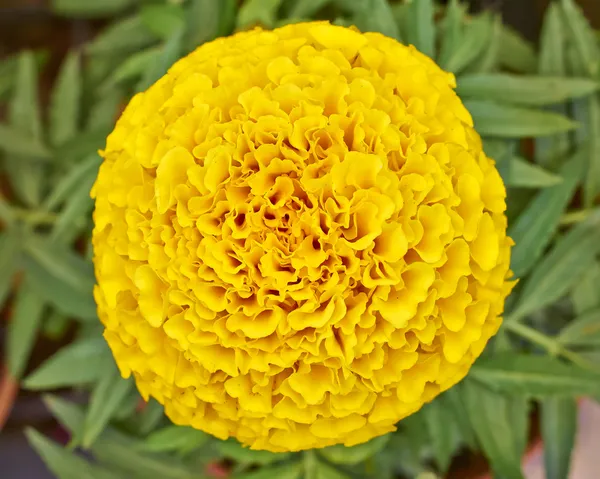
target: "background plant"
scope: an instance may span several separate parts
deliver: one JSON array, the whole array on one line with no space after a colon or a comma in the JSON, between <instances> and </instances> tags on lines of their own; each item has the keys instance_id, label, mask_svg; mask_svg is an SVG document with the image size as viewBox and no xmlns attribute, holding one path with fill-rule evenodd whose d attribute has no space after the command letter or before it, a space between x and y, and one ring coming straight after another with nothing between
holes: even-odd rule
<instances>
[{"instance_id":1,"label":"background plant","mask_svg":"<svg viewBox=\"0 0 600 479\"><path fill-rule=\"evenodd\" d=\"M431 0L392 2L384 0L195 0L180 1L104 0L93 2L54 0L51 7L62 16L108 19L107 26L89 43L77 46L65 57L47 103L38 99L38 81L45 59L43 52L24 51L0 62L0 101L6 112L0 126L1 191L0 202L0 302L10 314L4 358L12 375L30 390L49 391L71 388L89 393L88 404L77 404L56 396L45 396L46 404L72 437L66 449L32 429L26 431L30 442L58 478L200 478L211 474L211 464L224 463L235 478L318 479L364 477L442 477L460 450L482 451L498 478L523 478L520 463L528 442L530 411L539 409L548 478L566 478L576 430L576 398L583 395L600 397L600 262L600 211L596 205L600 188L600 41L573 0L554 1L547 11L539 44L534 47L505 25L494 11L472 14L456 0L442 7ZM269 28L314 17L381 33L414 45L457 76L458 92L473 116L488 155L495 158L508 189L509 234L516 240L511 266L521 281L508 302L504 326L465 380L398 425L399 431L352 448L338 446L299 454L276 454L246 450L233 441L220 441L192 429L172 426L154 400L143 407L132 381L122 380L104 340L91 293L94 282L90 243L92 202L88 195L100 162L97 152L129 97L156 81L174 61L205 41L259 24ZM26 377L22 378L37 337L43 335L57 339L75 331L74 339Z\"/></svg>"}]
</instances>

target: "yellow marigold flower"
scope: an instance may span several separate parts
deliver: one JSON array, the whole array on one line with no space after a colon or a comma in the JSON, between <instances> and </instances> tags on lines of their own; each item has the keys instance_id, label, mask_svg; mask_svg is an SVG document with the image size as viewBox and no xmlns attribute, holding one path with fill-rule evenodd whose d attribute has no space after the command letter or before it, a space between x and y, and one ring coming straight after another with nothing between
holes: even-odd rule
<instances>
[{"instance_id":1,"label":"yellow marigold flower","mask_svg":"<svg viewBox=\"0 0 600 479\"><path fill-rule=\"evenodd\" d=\"M175 424L190 425L223 439L232 436L255 449L293 451L342 443L350 446L394 430L397 422L461 379L500 325L504 300L511 288L509 266L511 240L506 236L505 189L493 161L485 155L471 118L454 91L455 79L417 51L383 36L317 22L292 25L271 31L252 30L206 44L176 63L153 87L133 97L107 142L93 195L96 199L94 241L97 281L95 296L106 337L124 377L133 374L142 396L157 398Z\"/></svg>"}]
</instances>

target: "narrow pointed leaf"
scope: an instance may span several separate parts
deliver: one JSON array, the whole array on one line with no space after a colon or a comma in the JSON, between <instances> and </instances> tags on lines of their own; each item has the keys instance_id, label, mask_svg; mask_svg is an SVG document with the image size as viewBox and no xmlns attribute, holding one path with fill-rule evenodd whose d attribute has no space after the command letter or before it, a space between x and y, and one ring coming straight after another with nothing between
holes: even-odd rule
<instances>
[{"instance_id":1,"label":"narrow pointed leaf","mask_svg":"<svg viewBox=\"0 0 600 479\"><path fill-rule=\"evenodd\" d=\"M541 430L544 448L544 457L546 479L568 479L572 453L574 446L577 427L577 404L574 399L562 397L550 397L543 400L541 404Z\"/></svg>"},{"instance_id":2,"label":"narrow pointed leaf","mask_svg":"<svg viewBox=\"0 0 600 479\"><path fill-rule=\"evenodd\" d=\"M576 73L585 74L592 78L596 77L600 69L600 47L596 39L592 28L579 6L572 0L561 0L560 4L561 6L564 20L568 27L568 34L575 47L575 51L581 66L581 71Z\"/></svg>"},{"instance_id":3,"label":"narrow pointed leaf","mask_svg":"<svg viewBox=\"0 0 600 479\"><path fill-rule=\"evenodd\" d=\"M13 313L9 323L7 348L8 350L8 367L13 377L19 379L23 373L28 363L29 358L35 342L41 322L44 309L44 302L31 288L26 280L20 287L13 306Z\"/></svg>"},{"instance_id":4,"label":"narrow pointed leaf","mask_svg":"<svg viewBox=\"0 0 600 479\"><path fill-rule=\"evenodd\" d=\"M26 133L9 126L0 124L0 150L16 155L34 158L35 159L47 159L51 157L50 151L43 143Z\"/></svg>"},{"instance_id":5,"label":"narrow pointed leaf","mask_svg":"<svg viewBox=\"0 0 600 479\"><path fill-rule=\"evenodd\" d=\"M282 0L247 0L240 8L237 21L238 27L248 27L256 25L260 25L268 27L273 27L277 18L277 11L281 5Z\"/></svg>"},{"instance_id":6,"label":"narrow pointed leaf","mask_svg":"<svg viewBox=\"0 0 600 479\"><path fill-rule=\"evenodd\" d=\"M441 41L440 52L438 58L438 63L442 68L447 69L447 64L453 53L460 43L464 29L463 25L466 8L459 0L450 0L446 8L441 37Z\"/></svg>"},{"instance_id":7,"label":"narrow pointed leaf","mask_svg":"<svg viewBox=\"0 0 600 479\"><path fill-rule=\"evenodd\" d=\"M68 200L69 196L74 189L88 178L97 176L97 172L102 160L96 152L87 158L71 168L67 174L59 181L44 202L44 207L47 211L51 211Z\"/></svg>"},{"instance_id":8,"label":"narrow pointed leaf","mask_svg":"<svg viewBox=\"0 0 600 479\"><path fill-rule=\"evenodd\" d=\"M410 2L408 8L406 21L407 21L407 41L412 44L422 53L432 58L435 56L435 39L434 10L433 0L421 0Z\"/></svg>"},{"instance_id":9,"label":"narrow pointed leaf","mask_svg":"<svg viewBox=\"0 0 600 479\"><path fill-rule=\"evenodd\" d=\"M465 105L472 115L477 130L481 135L502 138L521 138L545 136L572 130L578 127L576 123L564 116L551 112L496 103L484 100L466 100Z\"/></svg>"},{"instance_id":10,"label":"narrow pointed leaf","mask_svg":"<svg viewBox=\"0 0 600 479\"><path fill-rule=\"evenodd\" d=\"M358 2L359 8L355 11L352 21L362 32L379 32L385 35L393 38L400 39L400 34L398 26L395 21L394 13L386 0L365 0L362 2Z\"/></svg>"},{"instance_id":11,"label":"narrow pointed leaf","mask_svg":"<svg viewBox=\"0 0 600 479\"><path fill-rule=\"evenodd\" d=\"M270 479L274 478L281 479L301 479L303 467L301 462L295 462L293 463L286 464L279 466L274 466L262 468L256 471L242 474L236 475L236 479ZM338 479L333 476L328 476L317 476L313 479Z\"/></svg>"},{"instance_id":12,"label":"narrow pointed leaf","mask_svg":"<svg viewBox=\"0 0 600 479\"><path fill-rule=\"evenodd\" d=\"M566 72L565 53L565 30L566 26L561 17L560 7L557 2L552 2L548 7L545 13L540 42L540 51L538 63L538 73L542 75L553 76L565 76Z\"/></svg>"},{"instance_id":13,"label":"narrow pointed leaf","mask_svg":"<svg viewBox=\"0 0 600 479\"><path fill-rule=\"evenodd\" d=\"M550 395L559 395L573 397L580 395L589 395L600 394L600 374L583 369L578 366L564 362L552 356L521 354L510 352L489 357L478 361L471 370L470 377L493 390L509 394L523 394L541 398Z\"/></svg>"},{"instance_id":14,"label":"narrow pointed leaf","mask_svg":"<svg viewBox=\"0 0 600 479\"><path fill-rule=\"evenodd\" d=\"M50 111L50 131L49 129L50 143L53 145L60 145L73 138L77 134L80 117L81 77L80 59L78 52L70 52L64 61L58 76L54 89L52 93Z\"/></svg>"},{"instance_id":15,"label":"narrow pointed leaf","mask_svg":"<svg viewBox=\"0 0 600 479\"><path fill-rule=\"evenodd\" d=\"M443 402L439 400L435 400L424 407L425 419L436 462L440 473L445 474L448 469L455 450L455 446L453 438L453 420L444 406Z\"/></svg>"},{"instance_id":16,"label":"narrow pointed leaf","mask_svg":"<svg viewBox=\"0 0 600 479\"><path fill-rule=\"evenodd\" d=\"M598 90L600 85L595 81L586 79L515 75L498 73L496 74L481 74L465 75L459 78L457 90L458 94L466 98L495 101L502 103L509 103L528 106L539 106L553 104L588 95Z\"/></svg>"},{"instance_id":17,"label":"narrow pointed leaf","mask_svg":"<svg viewBox=\"0 0 600 479\"><path fill-rule=\"evenodd\" d=\"M109 17L123 11L134 4L136 0L113 0L91 1L89 2L77 0L51 0L51 7L53 12L59 15L76 18L98 18Z\"/></svg>"},{"instance_id":18,"label":"narrow pointed leaf","mask_svg":"<svg viewBox=\"0 0 600 479\"><path fill-rule=\"evenodd\" d=\"M390 439L389 434L372 439L365 443L354 446L348 447L341 445L330 446L319 450L319 454L324 457L330 462L337 464L357 464L371 457L386 446Z\"/></svg>"},{"instance_id":19,"label":"narrow pointed leaf","mask_svg":"<svg viewBox=\"0 0 600 479\"><path fill-rule=\"evenodd\" d=\"M587 346L600 348L600 308L596 308L588 311L572 320L566 327L562 329L557 339L561 343L568 346Z\"/></svg>"},{"instance_id":20,"label":"narrow pointed leaf","mask_svg":"<svg viewBox=\"0 0 600 479\"><path fill-rule=\"evenodd\" d=\"M499 56L500 65L511 71L523 73L532 73L536 71L537 62L535 50L531 44L527 41L517 32L505 24L502 29L501 36Z\"/></svg>"},{"instance_id":21,"label":"narrow pointed leaf","mask_svg":"<svg viewBox=\"0 0 600 479\"><path fill-rule=\"evenodd\" d=\"M308 18L318 12L322 8L332 2L332 0L298 0L294 2L288 14L288 18Z\"/></svg>"},{"instance_id":22,"label":"narrow pointed leaf","mask_svg":"<svg viewBox=\"0 0 600 479\"><path fill-rule=\"evenodd\" d=\"M146 27L159 38L166 40L179 29L183 28L185 21L185 14L182 8L175 4L168 3L166 4L152 4L144 5L141 10L141 20Z\"/></svg>"},{"instance_id":23,"label":"narrow pointed leaf","mask_svg":"<svg viewBox=\"0 0 600 479\"><path fill-rule=\"evenodd\" d=\"M585 151L580 151L569 160L560 171L563 181L555 186L549 187L538 193L509 229L509 235L516 243L512 250L511 263L511 268L514 272L516 277L522 277L531 269L542 254L558 227L562 213L568 205L581 178L583 160L585 156Z\"/></svg>"},{"instance_id":24,"label":"narrow pointed leaf","mask_svg":"<svg viewBox=\"0 0 600 479\"><path fill-rule=\"evenodd\" d=\"M146 89L163 76L175 61L179 58L181 54L183 34L183 30L180 29L173 34L163 45L156 61L149 65L137 87L138 92Z\"/></svg>"},{"instance_id":25,"label":"narrow pointed leaf","mask_svg":"<svg viewBox=\"0 0 600 479\"><path fill-rule=\"evenodd\" d=\"M139 15L133 15L117 21L113 23L94 38L93 42L87 46L87 52L95 54L113 54L120 51L138 51L151 44L156 42L157 39L146 26Z\"/></svg>"},{"instance_id":26,"label":"narrow pointed leaf","mask_svg":"<svg viewBox=\"0 0 600 479\"><path fill-rule=\"evenodd\" d=\"M598 285L600 285L600 265L597 261L591 264L579 283L574 287L571 295L571 299L574 309L576 315L581 316L593 309L600 308L600 296L598 293Z\"/></svg>"},{"instance_id":27,"label":"narrow pointed leaf","mask_svg":"<svg viewBox=\"0 0 600 479\"><path fill-rule=\"evenodd\" d=\"M111 365L112 357L106 343L102 337L83 340L79 340L61 349L26 378L23 384L25 388L35 390L53 389L81 385L91 383L99 379L107 365Z\"/></svg>"},{"instance_id":28,"label":"narrow pointed leaf","mask_svg":"<svg viewBox=\"0 0 600 479\"><path fill-rule=\"evenodd\" d=\"M0 232L0 309L4 307L4 302L10 293L13 286L14 276L18 268L20 252L20 248L19 239L14 230L6 229Z\"/></svg>"},{"instance_id":29,"label":"narrow pointed leaf","mask_svg":"<svg viewBox=\"0 0 600 479\"><path fill-rule=\"evenodd\" d=\"M459 74L487 48L492 28L492 21L491 16L484 14L475 18L466 26L458 44L446 62L445 69L454 73Z\"/></svg>"},{"instance_id":30,"label":"narrow pointed leaf","mask_svg":"<svg viewBox=\"0 0 600 479\"><path fill-rule=\"evenodd\" d=\"M207 442L210 436L203 432L191 427L173 425L165 427L150 434L140 446L141 450L152 452L183 451L189 451L198 448Z\"/></svg>"},{"instance_id":31,"label":"narrow pointed leaf","mask_svg":"<svg viewBox=\"0 0 600 479\"><path fill-rule=\"evenodd\" d=\"M509 172L508 177L505 182L506 186L526 188L545 188L559 184L563 181L561 177L525 160L526 159L516 156L509 161Z\"/></svg>"},{"instance_id":32,"label":"narrow pointed leaf","mask_svg":"<svg viewBox=\"0 0 600 479\"><path fill-rule=\"evenodd\" d=\"M516 318L521 318L554 302L566 295L577 282L582 278L584 273L600 251L600 211L596 211L583 222L573 228L563 236L543 259L533 271L522 288L515 310L511 315Z\"/></svg>"}]
</instances>

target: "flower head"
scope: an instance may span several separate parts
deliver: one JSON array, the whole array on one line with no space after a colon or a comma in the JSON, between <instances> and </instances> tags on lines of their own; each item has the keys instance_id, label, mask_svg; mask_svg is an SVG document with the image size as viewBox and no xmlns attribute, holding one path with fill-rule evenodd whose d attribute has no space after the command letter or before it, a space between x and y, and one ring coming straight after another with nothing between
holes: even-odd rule
<instances>
[{"instance_id":1,"label":"flower head","mask_svg":"<svg viewBox=\"0 0 600 479\"><path fill-rule=\"evenodd\" d=\"M461 379L499 326L505 298L512 284L507 282L511 240L506 236L505 189L493 161L486 157L471 118L454 91L455 79L417 51L382 35L319 23L294 24L270 32L255 30L205 44L175 64L153 87L133 98L109 138L93 195L96 199L94 242L97 281L95 295L106 338L124 377L133 374L143 397L156 397L174 423L190 425L221 438L233 436L254 448L276 451L299 450L341 443L351 446L395 429L394 424Z\"/></svg>"}]
</instances>

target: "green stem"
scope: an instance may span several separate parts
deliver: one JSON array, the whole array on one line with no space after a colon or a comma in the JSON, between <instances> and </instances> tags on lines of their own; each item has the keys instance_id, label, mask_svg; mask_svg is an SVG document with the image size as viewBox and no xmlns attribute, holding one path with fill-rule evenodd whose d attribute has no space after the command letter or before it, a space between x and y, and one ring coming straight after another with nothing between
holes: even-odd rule
<instances>
[{"instance_id":1,"label":"green stem","mask_svg":"<svg viewBox=\"0 0 600 479\"><path fill-rule=\"evenodd\" d=\"M600 371L598 367L585 359L575 352L568 349L555 339L548 336L540 332L533 328L522 323L513 321L505 323L505 328L510 331L529 341L542 347L552 355L560 356L585 369L596 371Z\"/></svg>"},{"instance_id":2,"label":"green stem","mask_svg":"<svg viewBox=\"0 0 600 479\"><path fill-rule=\"evenodd\" d=\"M578 223L584 221L589 215L593 210L591 209L580 209L582 210L573 211L565 214L561 217L560 222L561 225L566 226Z\"/></svg>"},{"instance_id":3,"label":"green stem","mask_svg":"<svg viewBox=\"0 0 600 479\"><path fill-rule=\"evenodd\" d=\"M317 460L315 452L313 450L309 450L304 452L304 479L317 479Z\"/></svg>"}]
</instances>

